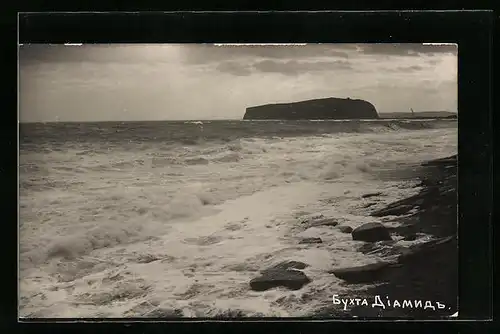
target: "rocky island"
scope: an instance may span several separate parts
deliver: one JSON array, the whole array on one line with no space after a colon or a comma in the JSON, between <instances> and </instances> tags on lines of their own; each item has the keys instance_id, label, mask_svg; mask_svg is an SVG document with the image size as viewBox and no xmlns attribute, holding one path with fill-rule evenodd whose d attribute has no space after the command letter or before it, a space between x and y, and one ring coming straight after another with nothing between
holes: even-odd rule
<instances>
[{"instance_id":1,"label":"rocky island","mask_svg":"<svg viewBox=\"0 0 500 334\"><path fill-rule=\"evenodd\" d=\"M297 102L270 104L252 107L247 108L243 119L250 120L307 120L330 119L378 119L379 117L374 105L364 100L345 98L333 98L328 98L309 100Z\"/></svg>"}]
</instances>

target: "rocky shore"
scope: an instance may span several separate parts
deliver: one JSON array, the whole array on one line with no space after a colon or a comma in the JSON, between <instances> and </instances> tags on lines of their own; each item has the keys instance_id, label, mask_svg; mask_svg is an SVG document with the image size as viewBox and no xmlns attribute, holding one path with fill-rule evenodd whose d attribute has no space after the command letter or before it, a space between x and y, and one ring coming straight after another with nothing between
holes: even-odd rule
<instances>
[{"instance_id":1,"label":"rocky shore","mask_svg":"<svg viewBox=\"0 0 500 334\"><path fill-rule=\"evenodd\" d=\"M419 194L391 204L381 210L375 211L371 215L377 217L391 216L390 221L397 221L402 224L397 228L388 229L391 235L396 235L410 241L417 240L422 236L432 236L431 240L408 247L400 247L394 241L383 241L365 244L360 250L365 253L378 253L382 255L391 255L394 260L360 268L353 268L335 273L337 277L346 279L346 283L356 283L363 282L380 284L361 293L353 289L351 294L337 297L346 301L355 298L368 300L368 305L348 305L348 312L343 310L343 305L334 305L318 313L317 317L352 317L429 318L447 317L458 311L458 275L457 212L457 155L424 163L419 171L422 189ZM382 302L384 306L372 307L376 296L380 296L379 306ZM406 307L401 306L406 301ZM413 214L407 215L412 210Z\"/></svg>"},{"instance_id":2,"label":"rocky shore","mask_svg":"<svg viewBox=\"0 0 500 334\"><path fill-rule=\"evenodd\" d=\"M327 226L338 229L344 233L351 233L353 240L364 242L359 249L361 253L378 255L383 261L363 266L346 268L336 268L330 272L333 276L344 281L345 285L354 285L350 292L336 297L338 302L329 306L313 315L318 318L386 317L393 318L434 318L447 317L457 312L458 286L457 204L457 156L425 162L417 171L420 182L420 192L416 195L390 204L383 208L372 212L371 216L384 219L384 223L369 222L354 229L347 226L339 226L334 219L321 217L310 220L306 224ZM295 261L286 261L272 267L261 271L261 275L250 281L250 288L255 291L262 291L279 287L297 291L311 281L302 271L308 264ZM301 243L322 243L321 237L301 240ZM398 222L398 227L388 227L390 222ZM364 194L364 198L376 197L376 194ZM369 286L368 290L360 289L360 285ZM401 241L410 241L411 246Z\"/></svg>"},{"instance_id":3,"label":"rocky shore","mask_svg":"<svg viewBox=\"0 0 500 334\"><path fill-rule=\"evenodd\" d=\"M382 222L368 222L355 228L340 224L335 218L325 217L321 214L301 219L296 223L310 227L323 227L337 229L342 233L351 234L352 239L361 242L358 251L365 254L376 254L381 261L367 265L332 269L329 273L334 278L342 280L348 291L335 297L338 303L334 304L334 298L322 309L310 315L314 319L351 318L411 318L415 319L446 318L457 312L458 308L457 179L457 156L425 162L416 170L417 176L420 180L419 193L408 198L392 203L381 209L374 209L370 215ZM300 290L313 281L303 270L310 265L299 261L289 260L277 263L270 267L263 267L248 283L248 289L258 293L273 289ZM173 318L182 317L182 310L171 310L156 309L142 316L160 318ZM246 312L235 309L216 315L217 319L245 318L249 316ZM301 238L297 243L314 245L324 243L321 237ZM375 200L381 193L371 193L362 195L364 199Z\"/></svg>"}]
</instances>

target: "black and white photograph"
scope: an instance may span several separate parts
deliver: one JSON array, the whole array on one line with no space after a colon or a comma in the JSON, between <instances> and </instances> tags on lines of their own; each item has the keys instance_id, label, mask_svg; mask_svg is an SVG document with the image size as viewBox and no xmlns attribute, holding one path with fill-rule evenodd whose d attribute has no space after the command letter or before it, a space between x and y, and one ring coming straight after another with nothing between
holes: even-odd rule
<instances>
[{"instance_id":1,"label":"black and white photograph","mask_svg":"<svg viewBox=\"0 0 500 334\"><path fill-rule=\"evenodd\" d=\"M19 44L19 274L18 297L19 318L233 319L272 318L337 319L364 317L452 317L458 314L457 166L458 126L458 45L445 43L343 44L95 44Z\"/></svg>"}]
</instances>

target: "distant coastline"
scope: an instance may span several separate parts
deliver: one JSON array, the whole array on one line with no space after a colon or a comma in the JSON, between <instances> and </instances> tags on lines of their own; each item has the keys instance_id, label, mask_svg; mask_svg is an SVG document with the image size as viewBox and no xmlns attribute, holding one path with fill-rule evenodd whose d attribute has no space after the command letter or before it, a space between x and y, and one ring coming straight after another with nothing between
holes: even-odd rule
<instances>
[{"instance_id":1,"label":"distant coastline","mask_svg":"<svg viewBox=\"0 0 500 334\"><path fill-rule=\"evenodd\" d=\"M227 119L178 119L170 120L166 119L152 120L135 120L117 121L113 120L95 121L69 121L65 120L59 121L19 121L18 125L41 124L78 124L87 123L91 124L108 123L113 123L117 124L122 123L143 123L166 122L176 122L180 123L187 122L200 121L205 123L212 122L237 121L241 121L241 118L229 118ZM413 115L409 112L379 113L378 118L379 120L398 119L414 119L418 120L435 119L457 119L459 114L443 111L441 112L415 112ZM284 120L275 120L279 122Z\"/></svg>"},{"instance_id":2,"label":"distant coastline","mask_svg":"<svg viewBox=\"0 0 500 334\"><path fill-rule=\"evenodd\" d=\"M413 112L415 113L407 112L383 113L379 113L379 118L382 119L457 119L459 114L455 113L446 111L422 111L420 112Z\"/></svg>"}]
</instances>

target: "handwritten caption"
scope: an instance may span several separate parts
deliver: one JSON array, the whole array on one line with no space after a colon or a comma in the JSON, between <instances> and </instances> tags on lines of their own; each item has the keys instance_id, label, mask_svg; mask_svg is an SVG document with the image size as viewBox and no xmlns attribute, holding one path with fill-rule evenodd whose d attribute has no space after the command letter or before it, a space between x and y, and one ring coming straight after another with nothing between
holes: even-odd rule
<instances>
[{"instance_id":1,"label":"handwritten caption","mask_svg":"<svg viewBox=\"0 0 500 334\"><path fill-rule=\"evenodd\" d=\"M446 305L442 303L438 302L427 301L419 300L390 300L387 296L384 301L379 295L376 295L373 301L369 302L367 298L339 298L339 295L333 295L333 305L343 305L343 309L347 310L349 306L365 306L374 308L376 307L380 308L385 309L389 307L396 308L415 308L430 309L434 310L439 309L446 309Z\"/></svg>"}]
</instances>

